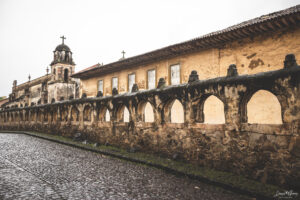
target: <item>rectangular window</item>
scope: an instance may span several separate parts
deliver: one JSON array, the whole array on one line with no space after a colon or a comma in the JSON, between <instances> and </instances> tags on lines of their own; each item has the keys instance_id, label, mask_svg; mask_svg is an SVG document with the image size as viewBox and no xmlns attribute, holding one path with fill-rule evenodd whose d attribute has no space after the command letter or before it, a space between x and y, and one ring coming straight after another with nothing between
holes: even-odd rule
<instances>
[{"instance_id":1,"label":"rectangular window","mask_svg":"<svg viewBox=\"0 0 300 200\"><path fill-rule=\"evenodd\" d=\"M174 65L173 64L170 68L171 81L171 85L175 85L180 84L180 65L178 64Z\"/></svg>"},{"instance_id":2,"label":"rectangular window","mask_svg":"<svg viewBox=\"0 0 300 200\"><path fill-rule=\"evenodd\" d=\"M148 89L154 89L156 86L156 71L154 70L149 70L147 73L147 79Z\"/></svg>"},{"instance_id":3,"label":"rectangular window","mask_svg":"<svg viewBox=\"0 0 300 200\"><path fill-rule=\"evenodd\" d=\"M98 83L98 93L100 90L103 94L103 80L99 80Z\"/></svg>"},{"instance_id":4,"label":"rectangular window","mask_svg":"<svg viewBox=\"0 0 300 200\"><path fill-rule=\"evenodd\" d=\"M129 74L128 77L128 91L131 92L133 84L135 83L135 73L131 74Z\"/></svg>"},{"instance_id":5,"label":"rectangular window","mask_svg":"<svg viewBox=\"0 0 300 200\"><path fill-rule=\"evenodd\" d=\"M118 90L118 77L113 77L112 80L112 89L115 88Z\"/></svg>"}]
</instances>

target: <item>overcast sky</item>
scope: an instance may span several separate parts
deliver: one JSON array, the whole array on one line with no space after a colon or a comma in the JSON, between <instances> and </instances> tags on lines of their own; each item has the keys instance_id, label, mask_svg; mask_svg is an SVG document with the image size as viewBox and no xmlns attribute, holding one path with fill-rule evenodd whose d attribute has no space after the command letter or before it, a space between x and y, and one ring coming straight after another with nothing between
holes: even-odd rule
<instances>
[{"instance_id":1,"label":"overcast sky","mask_svg":"<svg viewBox=\"0 0 300 200\"><path fill-rule=\"evenodd\" d=\"M0 0L0 96L7 96L11 91L13 80L17 80L19 84L27 81L29 73L33 79L45 74L47 66L51 63L53 56L53 51L57 45L61 43L60 35L66 35L65 43L71 48L77 71L98 63L106 64L117 60L122 57L121 50L127 51L125 57L130 57L190 39L266 14L300 4L300 0L236 0L224 1L208 0L204 1L196 0L151 0L147 1L139 0L112 0L108 1L94 0Z\"/></svg>"}]
</instances>

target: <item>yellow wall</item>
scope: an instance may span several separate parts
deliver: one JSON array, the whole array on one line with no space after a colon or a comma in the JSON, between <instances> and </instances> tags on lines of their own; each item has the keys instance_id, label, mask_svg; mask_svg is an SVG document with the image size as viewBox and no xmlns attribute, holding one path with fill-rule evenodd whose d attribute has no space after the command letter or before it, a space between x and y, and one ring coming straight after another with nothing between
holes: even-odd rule
<instances>
[{"instance_id":1,"label":"yellow wall","mask_svg":"<svg viewBox=\"0 0 300 200\"><path fill-rule=\"evenodd\" d=\"M238 74L253 74L266 71L282 69L283 67L283 62L286 54L294 53L296 57L300 58L300 28L294 28L296 29L285 31L280 31L266 35L263 35L252 38L248 38L227 44L221 48L213 48L164 60L132 68L101 76L95 77L85 80L81 80L81 94L86 93L88 97L94 97L97 93L98 80L104 80L104 95L111 95L111 77L119 77L119 93L123 93L128 91L128 74L135 73L136 75L136 82L138 85L140 90L147 89L147 71L151 69L156 69L156 86L160 77L165 78L168 86L170 82L169 75L170 66L174 64L180 64L181 74L181 83L186 83L192 70L197 70L200 80L204 80L221 76L226 76L228 66L231 64L237 64ZM262 95L260 98L268 101L268 96L264 96L264 94L257 94ZM209 107L206 112L209 112Z\"/></svg>"},{"instance_id":2,"label":"yellow wall","mask_svg":"<svg viewBox=\"0 0 300 200\"><path fill-rule=\"evenodd\" d=\"M238 74L253 74L273 70L277 70L283 68L283 61L286 54L290 53L294 53L296 57L300 58L300 30L299 28L295 30L290 30L285 33L281 32L277 32L271 35L265 36L258 36L252 39L248 38L228 44L221 48L213 48L186 55L179 56L174 58L164 60L146 65L144 65L101 76L95 77L85 80L81 80L82 85L80 94L85 93L89 96L96 96L97 92L97 84L98 80L104 80L104 95L111 95L111 77L119 77L119 93L123 93L128 91L128 74L136 73L136 81L140 89L146 89L147 83L147 71L151 69L156 69L156 85L160 77L164 77L169 85L169 69L171 65L180 63L181 69L181 83L187 83L189 75L192 70L197 70L201 80L227 75L227 69L230 64L237 64Z\"/></svg>"}]
</instances>

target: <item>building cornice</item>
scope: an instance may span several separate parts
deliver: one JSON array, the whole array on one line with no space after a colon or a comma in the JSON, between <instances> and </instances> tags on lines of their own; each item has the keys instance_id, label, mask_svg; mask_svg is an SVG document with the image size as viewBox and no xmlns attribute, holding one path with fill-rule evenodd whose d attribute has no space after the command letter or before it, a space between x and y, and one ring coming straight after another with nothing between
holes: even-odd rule
<instances>
[{"instance_id":1,"label":"building cornice","mask_svg":"<svg viewBox=\"0 0 300 200\"><path fill-rule=\"evenodd\" d=\"M104 65L97 64L87 68L72 75L73 78L85 79L129 68L141 65L149 64L158 61L174 57L207 49L222 46L227 43L241 39L268 33L293 27L299 27L300 21L300 5L298 5L287 9L261 16L238 24L219 31L213 32L203 36L177 44L172 45L159 49L139 55L128 58Z\"/></svg>"}]
</instances>

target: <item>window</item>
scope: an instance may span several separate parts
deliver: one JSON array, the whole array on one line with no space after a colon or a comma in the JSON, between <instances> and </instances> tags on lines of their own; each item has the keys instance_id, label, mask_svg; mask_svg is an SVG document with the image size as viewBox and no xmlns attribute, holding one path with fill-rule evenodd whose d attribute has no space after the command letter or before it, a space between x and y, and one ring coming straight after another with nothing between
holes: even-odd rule
<instances>
[{"instance_id":1,"label":"window","mask_svg":"<svg viewBox=\"0 0 300 200\"><path fill-rule=\"evenodd\" d=\"M99 80L98 83L98 92L101 91L103 95L103 80Z\"/></svg>"},{"instance_id":2,"label":"window","mask_svg":"<svg viewBox=\"0 0 300 200\"><path fill-rule=\"evenodd\" d=\"M69 77L68 73L68 69L64 69L64 81L67 82L68 82L68 77Z\"/></svg>"},{"instance_id":3,"label":"window","mask_svg":"<svg viewBox=\"0 0 300 200\"><path fill-rule=\"evenodd\" d=\"M173 64L170 68L171 85L175 85L180 84L180 65L178 64L174 65Z\"/></svg>"},{"instance_id":4,"label":"window","mask_svg":"<svg viewBox=\"0 0 300 200\"><path fill-rule=\"evenodd\" d=\"M128 91L131 92L133 84L135 84L135 73L131 74L129 74L128 77Z\"/></svg>"},{"instance_id":5,"label":"window","mask_svg":"<svg viewBox=\"0 0 300 200\"><path fill-rule=\"evenodd\" d=\"M156 86L156 74L155 70L149 70L147 73L147 79L148 89L154 89Z\"/></svg>"},{"instance_id":6,"label":"window","mask_svg":"<svg viewBox=\"0 0 300 200\"><path fill-rule=\"evenodd\" d=\"M118 89L118 78L117 77L113 77L112 80L112 90L114 88Z\"/></svg>"}]
</instances>

